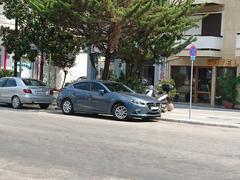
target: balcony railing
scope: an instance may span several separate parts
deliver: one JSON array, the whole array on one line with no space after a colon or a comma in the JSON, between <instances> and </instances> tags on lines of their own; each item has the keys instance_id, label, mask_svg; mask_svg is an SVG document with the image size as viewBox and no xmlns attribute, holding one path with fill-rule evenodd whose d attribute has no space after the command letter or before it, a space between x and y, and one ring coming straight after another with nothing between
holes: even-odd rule
<instances>
[{"instance_id":1,"label":"balcony railing","mask_svg":"<svg viewBox=\"0 0 240 180\"><path fill-rule=\"evenodd\" d=\"M205 4L205 3L209 4L213 4L224 5L224 0L194 0L196 1L192 4Z\"/></svg>"},{"instance_id":2,"label":"balcony railing","mask_svg":"<svg viewBox=\"0 0 240 180\"><path fill-rule=\"evenodd\" d=\"M197 47L198 51L198 56L215 57L221 57L221 53L223 46L223 39L222 37L206 36L197 36L197 41L196 41L191 44L184 50L177 55L178 56L189 56L188 49L193 45Z\"/></svg>"}]
</instances>

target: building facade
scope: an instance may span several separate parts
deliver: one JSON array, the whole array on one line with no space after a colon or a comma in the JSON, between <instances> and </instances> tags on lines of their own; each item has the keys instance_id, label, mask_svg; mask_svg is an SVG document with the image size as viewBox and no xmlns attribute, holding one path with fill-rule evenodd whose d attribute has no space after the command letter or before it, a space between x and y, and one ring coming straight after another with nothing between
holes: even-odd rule
<instances>
[{"instance_id":1,"label":"building facade","mask_svg":"<svg viewBox=\"0 0 240 180\"><path fill-rule=\"evenodd\" d=\"M197 41L188 46L187 48L175 56L175 60L170 61L168 75L175 80L178 93L179 93L178 100L184 102L189 102L190 82L190 77L191 63L189 55L189 48L194 44L198 50L196 61L194 62L193 93L193 102L198 103L205 103L213 106L216 105L219 94L219 82L218 78L230 74L240 76L240 23L239 19L240 15L240 0L208 0L206 5L202 11L194 17L200 19L198 23L199 28L194 28L184 33L186 36L193 35L197 37ZM198 0L194 2L197 4L205 3L205 0Z\"/></svg>"},{"instance_id":2,"label":"building facade","mask_svg":"<svg viewBox=\"0 0 240 180\"><path fill-rule=\"evenodd\" d=\"M6 52L6 48L3 46L2 45L2 39L0 36L0 69L12 69L12 56L10 55ZM3 14L3 3L2 5L0 0L0 26L9 27L13 29L15 25L14 20L10 20L6 18Z\"/></svg>"}]
</instances>

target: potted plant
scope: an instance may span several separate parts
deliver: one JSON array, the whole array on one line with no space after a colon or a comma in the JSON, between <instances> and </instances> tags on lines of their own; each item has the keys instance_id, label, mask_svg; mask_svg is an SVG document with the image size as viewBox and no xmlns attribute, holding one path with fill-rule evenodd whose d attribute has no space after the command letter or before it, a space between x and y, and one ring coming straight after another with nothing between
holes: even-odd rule
<instances>
[{"instance_id":1,"label":"potted plant","mask_svg":"<svg viewBox=\"0 0 240 180\"><path fill-rule=\"evenodd\" d=\"M229 75L229 76L219 78L219 83L220 91L224 104L224 105L226 108L230 108L232 109L237 100L238 91L237 90L237 85L239 82L237 81L239 81L237 77Z\"/></svg>"}]
</instances>

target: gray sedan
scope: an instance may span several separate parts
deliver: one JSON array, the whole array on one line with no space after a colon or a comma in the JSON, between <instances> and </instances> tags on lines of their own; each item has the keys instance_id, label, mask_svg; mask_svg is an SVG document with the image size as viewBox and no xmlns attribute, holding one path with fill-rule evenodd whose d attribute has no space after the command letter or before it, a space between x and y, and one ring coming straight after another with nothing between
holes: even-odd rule
<instances>
[{"instance_id":1,"label":"gray sedan","mask_svg":"<svg viewBox=\"0 0 240 180\"><path fill-rule=\"evenodd\" d=\"M0 102L3 103L7 103L12 105L12 107L16 109L21 108L23 104L39 104L40 108L45 109L49 108L48 107L52 102L54 98L53 97L53 91L49 88L42 82L38 80L32 79L24 79L12 77L9 77L5 78L1 78L0 81Z\"/></svg>"},{"instance_id":2,"label":"gray sedan","mask_svg":"<svg viewBox=\"0 0 240 180\"><path fill-rule=\"evenodd\" d=\"M138 94L126 86L120 83L108 81L95 81L97 80L90 81L84 80L86 81L80 81L64 88L59 94L57 100L57 104L61 109L64 114L71 114L75 112L79 112L97 114L112 114L116 120L123 120L134 117L141 118L151 118L160 117L160 104L158 100L152 97L147 96L142 94Z\"/></svg>"}]
</instances>

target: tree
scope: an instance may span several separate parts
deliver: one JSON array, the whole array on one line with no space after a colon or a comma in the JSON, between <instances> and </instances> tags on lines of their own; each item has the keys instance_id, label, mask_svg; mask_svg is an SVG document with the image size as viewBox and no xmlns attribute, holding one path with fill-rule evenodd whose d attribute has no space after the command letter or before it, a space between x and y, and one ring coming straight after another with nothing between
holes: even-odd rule
<instances>
[{"instance_id":1,"label":"tree","mask_svg":"<svg viewBox=\"0 0 240 180\"><path fill-rule=\"evenodd\" d=\"M176 54L182 50L188 45L196 39L192 36L185 38L183 32L187 30L196 26L196 19L195 21L190 17L195 13L200 10L201 6L192 6L192 0L186 0L184 1L154 1L149 11L143 16L135 20L132 24L132 30L135 33L129 33L129 31L123 32L122 38L120 40L120 47L117 56L122 59L127 63L127 74L129 75L141 68L143 63L148 61L160 63L167 63L158 61L163 57L167 58L172 55ZM127 76L131 82L133 76Z\"/></svg>"},{"instance_id":2,"label":"tree","mask_svg":"<svg viewBox=\"0 0 240 180\"><path fill-rule=\"evenodd\" d=\"M62 69L64 73L64 79L62 83L62 88L63 88L65 83L66 77L68 73L68 69L74 66L76 55L59 54L53 54L52 59L53 57L53 64L58 67Z\"/></svg>"},{"instance_id":3,"label":"tree","mask_svg":"<svg viewBox=\"0 0 240 180\"><path fill-rule=\"evenodd\" d=\"M23 30L22 24L24 24L24 19L28 16L27 11L28 6L23 6L24 1L22 0L13 0L9 1L7 0L3 0L4 6L4 15L9 19L15 19L15 28L14 30L9 28L10 27L5 27L1 26L1 34L3 37L3 44L6 48L8 53L13 53L14 51L14 76L17 76L17 62L21 60L22 55L26 53L29 48L29 39L28 39L24 29Z\"/></svg>"},{"instance_id":4,"label":"tree","mask_svg":"<svg viewBox=\"0 0 240 180\"><path fill-rule=\"evenodd\" d=\"M180 51L195 39L192 37L188 38L182 41L184 31L194 26L194 22L189 18L195 11L196 13L197 8L192 6L192 0L171 1L167 0L87 0L89 1L81 0L77 1L67 0L64 1L60 0L29 0L33 7L46 16L48 20L61 27L66 31L72 33L76 36L80 37L84 45L88 47L94 44L103 54L105 57L105 64L102 79L108 78L110 60L114 57L118 56L129 62L142 60L158 60L162 56L167 57Z\"/></svg>"},{"instance_id":5,"label":"tree","mask_svg":"<svg viewBox=\"0 0 240 180\"><path fill-rule=\"evenodd\" d=\"M39 52L41 52L42 58L41 57L40 75L40 79L43 80L43 72L44 58L47 54L51 53L58 54L63 54L62 49L67 54L71 53L73 54L80 49L79 43L81 44L78 37L75 37L69 32L64 31L59 27L51 23L43 16L39 12L32 9L28 2L25 0L17 0L10 1L4 0L4 12L6 17L10 19L16 19L16 29L12 30L9 28L1 27L3 37L4 45L7 49L8 53L14 52L15 62L19 61L23 54L28 54L30 61L33 61L37 54L37 52L31 50L31 44L35 44Z\"/></svg>"},{"instance_id":6,"label":"tree","mask_svg":"<svg viewBox=\"0 0 240 180\"><path fill-rule=\"evenodd\" d=\"M85 46L89 47L94 44L105 56L105 64L102 79L108 79L109 68L110 62L114 53L118 50L119 46L119 40L123 31L131 28L131 21L135 19L144 15L151 5L153 1L137 0L90 0L86 1L82 0L78 1L65 0L67 1L57 0L29 0L33 7L39 11L47 16L49 20L55 24L60 26L66 30L64 31L70 32L77 36L81 37L84 42Z\"/></svg>"}]
</instances>

